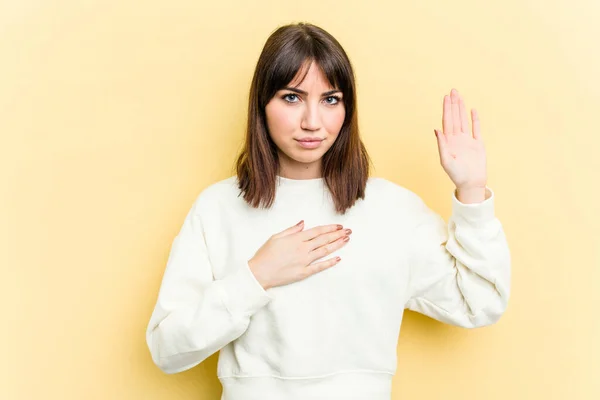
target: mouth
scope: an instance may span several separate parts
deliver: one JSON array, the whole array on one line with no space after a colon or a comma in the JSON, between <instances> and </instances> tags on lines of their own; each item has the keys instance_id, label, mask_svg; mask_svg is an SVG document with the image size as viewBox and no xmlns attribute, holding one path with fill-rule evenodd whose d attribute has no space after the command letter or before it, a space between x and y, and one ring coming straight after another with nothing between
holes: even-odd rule
<instances>
[{"instance_id":1,"label":"mouth","mask_svg":"<svg viewBox=\"0 0 600 400\"><path fill-rule=\"evenodd\" d=\"M309 149L313 149L319 147L321 143L322 143L324 139L312 138L308 139L296 139L296 140L301 147Z\"/></svg>"}]
</instances>

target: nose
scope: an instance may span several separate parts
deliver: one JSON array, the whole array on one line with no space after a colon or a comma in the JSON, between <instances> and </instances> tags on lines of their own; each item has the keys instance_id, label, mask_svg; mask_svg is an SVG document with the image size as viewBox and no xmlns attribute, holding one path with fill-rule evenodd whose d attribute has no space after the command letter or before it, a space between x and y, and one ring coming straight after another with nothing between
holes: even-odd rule
<instances>
[{"instance_id":1,"label":"nose","mask_svg":"<svg viewBox=\"0 0 600 400\"><path fill-rule=\"evenodd\" d=\"M301 128L304 130L315 131L320 129L320 116L318 108L318 105L311 104L307 104L305 108L301 123Z\"/></svg>"}]
</instances>

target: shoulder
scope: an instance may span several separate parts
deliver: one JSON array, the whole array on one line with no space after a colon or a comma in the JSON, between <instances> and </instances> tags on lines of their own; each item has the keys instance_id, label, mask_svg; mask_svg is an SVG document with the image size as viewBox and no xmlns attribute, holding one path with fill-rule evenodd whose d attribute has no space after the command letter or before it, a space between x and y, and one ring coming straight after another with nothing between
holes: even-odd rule
<instances>
[{"instance_id":1,"label":"shoulder","mask_svg":"<svg viewBox=\"0 0 600 400\"><path fill-rule=\"evenodd\" d=\"M237 176L231 176L227 178L216 182L209 185L200 191L195 200L192 208L194 213L206 212L224 205L229 204L233 201L238 200L240 192L237 182Z\"/></svg>"},{"instance_id":2,"label":"shoulder","mask_svg":"<svg viewBox=\"0 0 600 400\"><path fill-rule=\"evenodd\" d=\"M384 178L378 177L370 177L367 183L366 196L377 199L386 199L395 203L398 204L398 202L403 205L409 206L418 206L422 201L419 195L406 187Z\"/></svg>"},{"instance_id":3,"label":"shoulder","mask_svg":"<svg viewBox=\"0 0 600 400\"><path fill-rule=\"evenodd\" d=\"M384 213L390 217L398 218L403 221L417 221L421 219L423 215L427 215L431 212L430 209L422 197L407 187L386 179L377 177L369 178L365 195L365 199L370 209L376 209Z\"/></svg>"},{"instance_id":4,"label":"shoulder","mask_svg":"<svg viewBox=\"0 0 600 400\"><path fill-rule=\"evenodd\" d=\"M221 196L228 196L235 193L236 195L239 191L237 178L238 177L234 175L224 179L211 184L202 190L199 195L199 198L208 199L212 199L216 198L221 199Z\"/></svg>"}]
</instances>

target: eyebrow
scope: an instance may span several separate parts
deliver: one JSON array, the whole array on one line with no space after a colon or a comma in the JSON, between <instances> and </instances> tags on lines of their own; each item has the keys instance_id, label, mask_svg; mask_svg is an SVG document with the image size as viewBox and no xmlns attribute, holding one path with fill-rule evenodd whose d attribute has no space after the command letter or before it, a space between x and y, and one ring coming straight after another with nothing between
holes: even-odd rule
<instances>
[{"instance_id":1,"label":"eyebrow","mask_svg":"<svg viewBox=\"0 0 600 400\"><path fill-rule=\"evenodd\" d=\"M287 90L289 90L300 94L307 95L308 93L302 90L296 88L290 87L285 87L282 89ZM340 93L343 91L335 89L337 90L333 90L322 93L322 96L328 96L335 93L340 92Z\"/></svg>"}]
</instances>

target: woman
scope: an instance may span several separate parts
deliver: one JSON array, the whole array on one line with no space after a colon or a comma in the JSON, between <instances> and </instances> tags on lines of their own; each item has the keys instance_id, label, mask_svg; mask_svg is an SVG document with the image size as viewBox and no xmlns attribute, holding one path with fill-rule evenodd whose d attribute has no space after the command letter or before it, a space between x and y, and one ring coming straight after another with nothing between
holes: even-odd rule
<instances>
[{"instance_id":1,"label":"woman","mask_svg":"<svg viewBox=\"0 0 600 400\"><path fill-rule=\"evenodd\" d=\"M220 350L218 373L225 400L282 399L350 399L381 400L390 398L392 377L396 370L396 348L403 312L407 308L446 323L469 328L496 323L507 307L510 283L510 254L501 224L494 214L493 193L486 185L486 162L476 111L472 111L472 134L462 98L454 89L443 101L443 131L436 133L441 164L457 188L452 195L453 212L448 225L414 193L385 179L369 177L369 157L359 137L353 71L345 51L331 35L312 24L297 24L280 27L268 38L257 65L250 91L247 134L244 148L237 161L237 174L201 191L172 246L157 302L147 330L147 340L154 362L168 374L189 369Z\"/></svg>"}]
</instances>

